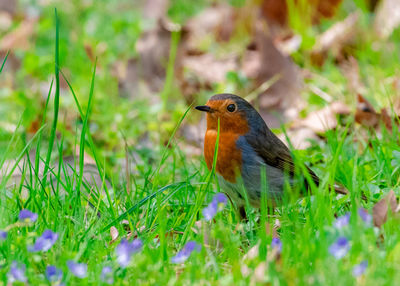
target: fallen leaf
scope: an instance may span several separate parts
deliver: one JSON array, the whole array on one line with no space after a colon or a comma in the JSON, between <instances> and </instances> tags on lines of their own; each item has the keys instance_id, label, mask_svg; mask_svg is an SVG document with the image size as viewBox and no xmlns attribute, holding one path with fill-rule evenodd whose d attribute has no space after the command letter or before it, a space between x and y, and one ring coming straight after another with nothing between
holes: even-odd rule
<instances>
[{"instance_id":1,"label":"fallen leaf","mask_svg":"<svg viewBox=\"0 0 400 286\"><path fill-rule=\"evenodd\" d=\"M347 60L343 61L340 65L340 67L343 73L347 80L347 84L350 92L354 94L365 94L366 90L367 90L365 86L361 80L358 62L357 61L353 56L350 56Z\"/></svg>"},{"instance_id":2,"label":"fallen leaf","mask_svg":"<svg viewBox=\"0 0 400 286\"><path fill-rule=\"evenodd\" d=\"M223 58L218 59L213 55L209 53L195 56L184 57L183 64L188 72L196 76L196 77L209 84L211 84L219 82L224 81L228 72L237 70L236 56L232 55L227 55Z\"/></svg>"},{"instance_id":3,"label":"fallen leaf","mask_svg":"<svg viewBox=\"0 0 400 286\"><path fill-rule=\"evenodd\" d=\"M400 24L400 1L396 0L382 0L378 5L376 10L376 14L374 22L374 29L377 35L381 38L386 38L390 36L395 28L397 28Z\"/></svg>"},{"instance_id":4,"label":"fallen leaf","mask_svg":"<svg viewBox=\"0 0 400 286\"><path fill-rule=\"evenodd\" d=\"M313 23L318 23L321 18L329 18L335 15L336 11L342 0L316 0L312 1L292 1L293 8L297 11L300 9L306 10L312 18ZM290 13L287 6L287 1L267 0L263 0L261 3L261 11L263 16L267 19L269 24L276 25L283 27L288 24L288 14Z\"/></svg>"},{"instance_id":5,"label":"fallen leaf","mask_svg":"<svg viewBox=\"0 0 400 286\"><path fill-rule=\"evenodd\" d=\"M143 8L143 14L144 18L156 20L160 19L165 16L168 8L168 0L146 0Z\"/></svg>"},{"instance_id":6,"label":"fallen leaf","mask_svg":"<svg viewBox=\"0 0 400 286\"><path fill-rule=\"evenodd\" d=\"M13 23L11 14L5 11L2 11L0 8L0 32L4 32L6 31L11 27L12 23Z\"/></svg>"},{"instance_id":7,"label":"fallen leaf","mask_svg":"<svg viewBox=\"0 0 400 286\"><path fill-rule=\"evenodd\" d=\"M118 238L119 237L119 233L116 227L112 226L110 229L110 234L112 239L109 244L111 244L115 242Z\"/></svg>"},{"instance_id":8,"label":"fallen leaf","mask_svg":"<svg viewBox=\"0 0 400 286\"><path fill-rule=\"evenodd\" d=\"M290 145L287 141L287 139L284 133L279 134L277 135L280 140L283 141L284 144L289 147L291 145L296 149L304 149L302 150L309 148L311 145L311 141L321 141L320 137L316 135L316 134L313 130L308 127L299 127L295 128L293 127L286 131L288 137L290 141Z\"/></svg>"},{"instance_id":9,"label":"fallen leaf","mask_svg":"<svg viewBox=\"0 0 400 286\"><path fill-rule=\"evenodd\" d=\"M314 132L318 134L323 133L329 130L331 130L337 127L338 123L337 119L337 115L346 115L350 114L350 109L345 103L337 101L338 102L333 102L329 105L320 110L312 112L305 118L296 122L293 127L305 127L309 128Z\"/></svg>"},{"instance_id":10,"label":"fallen leaf","mask_svg":"<svg viewBox=\"0 0 400 286\"><path fill-rule=\"evenodd\" d=\"M379 122L380 116L375 110L371 103L364 97L360 94L357 94L357 106L355 116L355 121L358 123L368 127L377 127Z\"/></svg>"},{"instance_id":11,"label":"fallen leaf","mask_svg":"<svg viewBox=\"0 0 400 286\"><path fill-rule=\"evenodd\" d=\"M3 36L0 42L0 52L18 49L23 50L28 50L30 47L30 42L29 40L33 33L35 25L37 21L37 18L28 18L21 23L18 27L7 34Z\"/></svg>"},{"instance_id":12,"label":"fallen leaf","mask_svg":"<svg viewBox=\"0 0 400 286\"><path fill-rule=\"evenodd\" d=\"M259 243L255 245L251 248L250 249L243 257L243 261L248 260L252 260L258 257L259 255Z\"/></svg>"},{"instance_id":13,"label":"fallen leaf","mask_svg":"<svg viewBox=\"0 0 400 286\"><path fill-rule=\"evenodd\" d=\"M396 198L395 194L392 189L386 196L374 205L372 213L373 218L373 222L376 227L380 227L386 222L389 210L389 205L390 207L390 212L395 213L398 207Z\"/></svg>"},{"instance_id":14,"label":"fallen leaf","mask_svg":"<svg viewBox=\"0 0 400 286\"><path fill-rule=\"evenodd\" d=\"M360 13L358 12L354 12L341 22L338 22L318 37L314 46L311 57L314 64L321 66L325 59L328 51L333 54L336 58L340 57L341 52L343 47L353 41L355 36L357 32L356 26L359 19Z\"/></svg>"},{"instance_id":15,"label":"fallen leaf","mask_svg":"<svg viewBox=\"0 0 400 286\"><path fill-rule=\"evenodd\" d=\"M189 50L195 50L199 49L202 45L202 41L204 41L204 38L210 37L211 35L216 34L216 38L224 39L232 33L232 28L235 24L226 20L233 18L234 10L231 5L219 3L207 8L202 11L197 15L187 21L184 28L188 30L187 46ZM226 31L222 26L221 28L222 24L228 26Z\"/></svg>"},{"instance_id":16,"label":"fallen leaf","mask_svg":"<svg viewBox=\"0 0 400 286\"><path fill-rule=\"evenodd\" d=\"M255 43L256 43L256 50L259 51L259 59L260 63L269 63L258 65L258 70L255 74L255 78L257 86L261 86L273 78L278 76L277 80L265 90L260 92L258 96L258 101L261 112L267 112L272 109L283 116L282 120L292 119L297 117L299 111L303 105L303 100L300 95L303 83L300 68L294 63L290 57L284 55L278 50L268 32L263 27L257 27Z\"/></svg>"},{"instance_id":17,"label":"fallen leaf","mask_svg":"<svg viewBox=\"0 0 400 286\"><path fill-rule=\"evenodd\" d=\"M252 281L254 281L256 283L263 283L267 282L266 279L265 275L267 271L267 263L264 261L263 261L255 268L254 272L254 276L252 277Z\"/></svg>"},{"instance_id":18,"label":"fallen leaf","mask_svg":"<svg viewBox=\"0 0 400 286\"><path fill-rule=\"evenodd\" d=\"M366 127L378 129L382 126L379 124L383 123L387 130L392 131L393 127L393 122L397 128L399 126L398 115L393 115L389 114L388 108L382 108L379 113L375 110L371 103L364 97L358 93L357 98L357 107L355 115L355 121L360 124Z\"/></svg>"}]
</instances>

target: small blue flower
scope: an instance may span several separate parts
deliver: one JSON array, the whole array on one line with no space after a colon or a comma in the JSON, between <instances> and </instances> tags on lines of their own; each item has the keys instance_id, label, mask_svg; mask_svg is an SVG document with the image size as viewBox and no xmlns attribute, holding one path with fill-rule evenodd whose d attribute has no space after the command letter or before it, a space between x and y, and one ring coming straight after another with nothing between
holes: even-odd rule
<instances>
[{"instance_id":1,"label":"small blue flower","mask_svg":"<svg viewBox=\"0 0 400 286\"><path fill-rule=\"evenodd\" d=\"M52 282L56 282L61 281L63 274L62 270L53 265L49 265L51 266L47 266L45 274L48 281Z\"/></svg>"},{"instance_id":2,"label":"small blue flower","mask_svg":"<svg viewBox=\"0 0 400 286\"><path fill-rule=\"evenodd\" d=\"M29 220L31 222L35 222L37 219L38 218L38 214L32 212L26 209L24 209L20 211L19 216L19 220L24 221Z\"/></svg>"},{"instance_id":3,"label":"small blue flower","mask_svg":"<svg viewBox=\"0 0 400 286\"><path fill-rule=\"evenodd\" d=\"M271 243L271 247L272 249L276 249L279 254L281 253L282 249L282 243L280 239L276 237L272 239Z\"/></svg>"},{"instance_id":4,"label":"small blue flower","mask_svg":"<svg viewBox=\"0 0 400 286\"><path fill-rule=\"evenodd\" d=\"M73 275L79 278L85 278L87 275L87 264L83 263L78 263L71 260L67 260L67 265L69 269Z\"/></svg>"},{"instance_id":5,"label":"small blue flower","mask_svg":"<svg viewBox=\"0 0 400 286\"><path fill-rule=\"evenodd\" d=\"M8 233L6 231L0 230L0 241L3 241L7 239L7 237Z\"/></svg>"},{"instance_id":6,"label":"small blue flower","mask_svg":"<svg viewBox=\"0 0 400 286\"><path fill-rule=\"evenodd\" d=\"M202 246L194 241L190 241L186 243L182 250L177 253L173 258L172 256L171 262L177 264L185 262L190 256L193 251L201 252L200 251Z\"/></svg>"},{"instance_id":7,"label":"small blue flower","mask_svg":"<svg viewBox=\"0 0 400 286\"><path fill-rule=\"evenodd\" d=\"M350 214L348 211L346 214L337 218L334 223L335 228L339 229L344 227L348 225L350 220Z\"/></svg>"},{"instance_id":8,"label":"small blue flower","mask_svg":"<svg viewBox=\"0 0 400 286\"><path fill-rule=\"evenodd\" d=\"M25 275L25 268L26 268L24 264L18 265L19 264L15 261L13 261L11 265L10 271L8 274L8 278L10 283L12 284L12 283L17 281L22 282L27 282L27 279Z\"/></svg>"},{"instance_id":9,"label":"small blue flower","mask_svg":"<svg viewBox=\"0 0 400 286\"><path fill-rule=\"evenodd\" d=\"M42 235L38 238L33 246L28 247L28 250L32 252L44 251L48 251L54 244L57 240L58 238L58 234L53 232L50 230L45 230Z\"/></svg>"},{"instance_id":10,"label":"small blue flower","mask_svg":"<svg viewBox=\"0 0 400 286\"><path fill-rule=\"evenodd\" d=\"M339 237L329 248L329 252L337 259L339 259L343 257L347 254L350 249L350 245L348 240L344 237Z\"/></svg>"},{"instance_id":11,"label":"small blue flower","mask_svg":"<svg viewBox=\"0 0 400 286\"><path fill-rule=\"evenodd\" d=\"M358 213L361 218L364 222L365 224L370 225L372 222L372 216L363 208L359 208L358 211Z\"/></svg>"},{"instance_id":12,"label":"small blue flower","mask_svg":"<svg viewBox=\"0 0 400 286\"><path fill-rule=\"evenodd\" d=\"M100 277L103 282L110 285L114 283L113 272L111 267L109 266L104 266L101 273L101 277Z\"/></svg>"},{"instance_id":13,"label":"small blue flower","mask_svg":"<svg viewBox=\"0 0 400 286\"><path fill-rule=\"evenodd\" d=\"M358 277L362 275L366 270L368 265L368 261L366 259L359 264L355 265L352 272L354 277Z\"/></svg>"},{"instance_id":14,"label":"small blue flower","mask_svg":"<svg viewBox=\"0 0 400 286\"><path fill-rule=\"evenodd\" d=\"M136 239L131 242L127 241L126 239L122 239L120 243L116 248L117 261L120 265L120 266L124 268L128 266L130 262L132 255L133 254L137 252L142 248L143 244L141 240L140 239Z\"/></svg>"},{"instance_id":15,"label":"small blue flower","mask_svg":"<svg viewBox=\"0 0 400 286\"><path fill-rule=\"evenodd\" d=\"M210 220L214 217L219 210L219 205L225 206L227 202L227 198L225 194L221 193L217 193L213 198L211 202L208 206L204 208L202 212L205 219L209 221Z\"/></svg>"}]
</instances>

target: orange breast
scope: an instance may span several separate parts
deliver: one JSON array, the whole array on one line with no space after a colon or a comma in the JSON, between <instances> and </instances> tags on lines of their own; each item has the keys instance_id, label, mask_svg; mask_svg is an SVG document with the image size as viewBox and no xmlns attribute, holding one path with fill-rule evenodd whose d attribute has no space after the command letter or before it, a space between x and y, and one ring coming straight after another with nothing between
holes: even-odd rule
<instances>
[{"instance_id":1,"label":"orange breast","mask_svg":"<svg viewBox=\"0 0 400 286\"><path fill-rule=\"evenodd\" d=\"M242 155L240 150L236 146L236 141L240 135L229 132L220 133L218 150L216 166L216 172L220 175L226 180L235 184L236 180L236 176L240 171L242 159ZM206 132L204 146L204 154L206 163L209 170L213 169L212 168L215 149L215 145L217 137L217 132L214 130L207 130Z\"/></svg>"}]
</instances>

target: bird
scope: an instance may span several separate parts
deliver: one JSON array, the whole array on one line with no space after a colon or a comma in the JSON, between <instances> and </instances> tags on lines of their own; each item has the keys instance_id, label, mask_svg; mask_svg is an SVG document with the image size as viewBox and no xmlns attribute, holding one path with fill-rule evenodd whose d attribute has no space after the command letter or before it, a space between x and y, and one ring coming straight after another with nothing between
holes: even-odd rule
<instances>
[{"instance_id":1,"label":"bird","mask_svg":"<svg viewBox=\"0 0 400 286\"><path fill-rule=\"evenodd\" d=\"M287 180L292 185L299 183L295 174L295 166L292 154L288 148L268 127L264 120L253 106L243 98L233 94L222 93L214 95L203 105L194 107L198 110L206 113L207 128L204 139L204 157L208 169L212 171L217 138L219 137L215 170L221 187L231 200L235 201L242 217L245 216L246 195L249 203L256 208L260 208L262 193L266 192L266 198L269 205L275 206L282 201ZM318 186L320 182L319 177L305 164L304 168L313 182ZM334 186L335 192L345 195L349 192L343 186ZM309 189L308 182L304 177L304 185ZM265 189L265 180L268 184Z\"/></svg>"}]
</instances>

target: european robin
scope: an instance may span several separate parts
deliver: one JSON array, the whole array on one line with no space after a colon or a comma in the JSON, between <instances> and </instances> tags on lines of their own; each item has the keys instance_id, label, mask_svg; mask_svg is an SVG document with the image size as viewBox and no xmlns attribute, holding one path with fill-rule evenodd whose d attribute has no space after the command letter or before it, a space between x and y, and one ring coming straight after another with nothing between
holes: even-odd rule
<instances>
[{"instance_id":1,"label":"european robin","mask_svg":"<svg viewBox=\"0 0 400 286\"><path fill-rule=\"evenodd\" d=\"M245 202L242 191L244 188L250 204L256 208L260 208L261 194L265 189L268 204L274 205L283 198L285 180L288 178L289 183L293 185L297 181L294 177L295 169L292 156L288 148L268 127L258 112L247 101L240 97L232 94L218 94L211 97L205 105L195 107L196 109L207 113L207 127L204 144L204 155L208 169L212 169L216 142L218 134L218 120L219 122L219 140L216 164L216 171L220 185L230 198L234 200L242 213ZM319 177L306 165L305 168L316 185L319 185ZM335 187L336 193L347 194L347 190L342 187ZM263 187L262 181L267 182L267 188ZM267 172L263 176L261 172Z\"/></svg>"}]
</instances>

